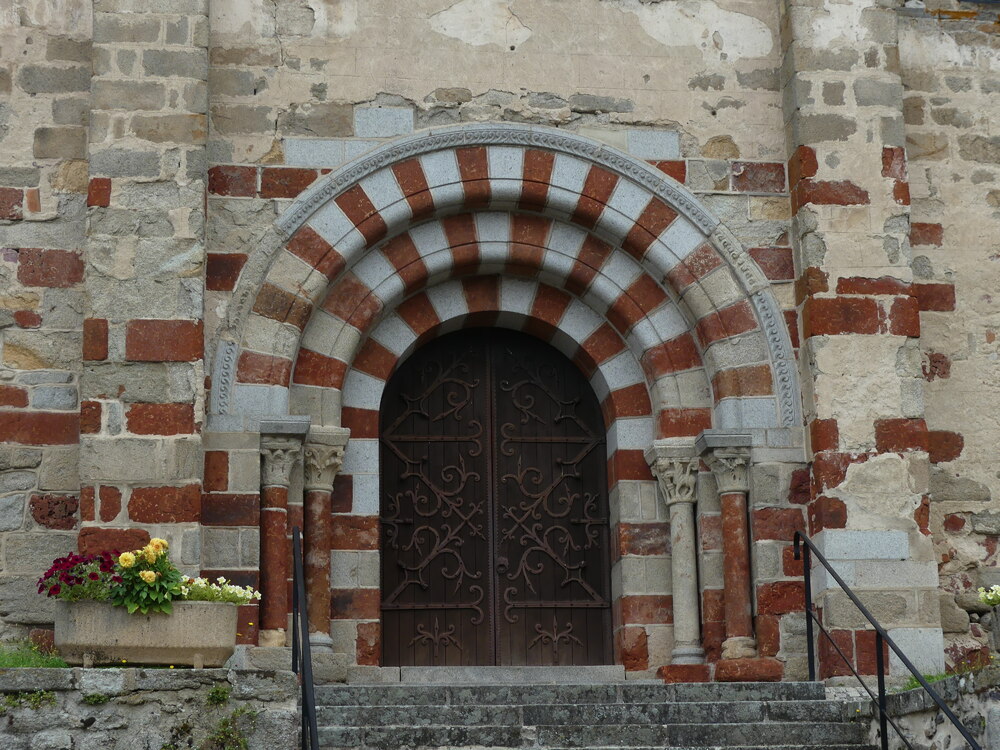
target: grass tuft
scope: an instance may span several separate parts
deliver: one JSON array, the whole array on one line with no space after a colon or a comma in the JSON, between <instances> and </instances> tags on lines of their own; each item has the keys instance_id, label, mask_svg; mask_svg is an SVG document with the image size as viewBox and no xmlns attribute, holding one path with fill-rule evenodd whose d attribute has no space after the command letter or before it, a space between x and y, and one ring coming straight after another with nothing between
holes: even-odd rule
<instances>
[{"instance_id":1,"label":"grass tuft","mask_svg":"<svg viewBox=\"0 0 1000 750\"><path fill-rule=\"evenodd\" d=\"M44 651L35 644L24 642L0 643L0 668L65 668L69 665L55 653Z\"/></svg>"}]
</instances>

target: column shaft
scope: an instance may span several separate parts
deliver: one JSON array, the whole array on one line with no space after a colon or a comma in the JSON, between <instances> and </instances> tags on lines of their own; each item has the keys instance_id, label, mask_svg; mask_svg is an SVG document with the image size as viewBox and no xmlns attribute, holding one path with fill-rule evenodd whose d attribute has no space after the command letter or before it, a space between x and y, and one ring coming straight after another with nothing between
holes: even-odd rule
<instances>
[{"instance_id":1,"label":"column shaft","mask_svg":"<svg viewBox=\"0 0 1000 750\"><path fill-rule=\"evenodd\" d=\"M305 525L304 558L309 617L309 628L311 632L328 634L331 604L330 567L330 537L332 524L331 491L323 489L309 489L305 496Z\"/></svg>"},{"instance_id":2,"label":"column shaft","mask_svg":"<svg viewBox=\"0 0 1000 750\"><path fill-rule=\"evenodd\" d=\"M282 630L286 628L289 605L287 581L290 575L287 542L287 522L288 488L281 486L269 486L264 488L262 496L261 529L261 628L267 630Z\"/></svg>"},{"instance_id":3,"label":"column shaft","mask_svg":"<svg viewBox=\"0 0 1000 750\"><path fill-rule=\"evenodd\" d=\"M726 640L723 644L723 658L737 658L755 655L755 649L750 590L749 532L747 517L747 498L744 492L728 492L720 496L723 545L723 569L724 579Z\"/></svg>"},{"instance_id":4,"label":"column shaft","mask_svg":"<svg viewBox=\"0 0 1000 750\"><path fill-rule=\"evenodd\" d=\"M694 502L676 502L670 505L672 598L673 602L674 646L671 659L671 664L699 664L704 662L704 651L701 645L694 512Z\"/></svg>"}]
</instances>

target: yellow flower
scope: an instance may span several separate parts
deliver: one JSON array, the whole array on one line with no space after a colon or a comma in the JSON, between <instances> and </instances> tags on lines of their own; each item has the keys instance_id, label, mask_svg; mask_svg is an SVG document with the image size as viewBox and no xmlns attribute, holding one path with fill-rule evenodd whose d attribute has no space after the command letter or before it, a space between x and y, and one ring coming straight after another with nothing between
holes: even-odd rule
<instances>
[{"instance_id":1,"label":"yellow flower","mask_svg":"<svg viewBox=\"0 0 1000 750\"><path fill-rule=\"evenodd\" d=\"M152 538L147 546L155 550L159 554L165 553L169 546L166 540L159 538Z\"/></svg>"},{"instance_id":2,"label":"yellow flower","mask_svg":"<svg viewBox=\"0 0 1000 750\"><path fill-rule=\"evenodd\" d=\"M140 571L139 575L147 584L151 584L155 581L157 577L157 573L155 571L143 570L145 571Z\"/></svg>"},{"instance_id":3,"label":"yellow flower","mask_svg":"<svg viewBox=\"0 0 1000 750\"><path fill-rule=\"evenodd\" d=\"M131 552L123 552L119 557L118 562L120 566L124 568L128 568L132 567L136 563L136 559L135 555Z\"/></svg>"},{"instance_id":4,"label":"yellow flower","mask_svg":"<svg viewBox=\"0 0 1000 750\"><path fill-rule=\"evenodd\" d=\"M155 562L159 555L159 553L148 545L141 550L142 557L143 556L147 563L151 564Z\"/></svg>"}]
</instances>

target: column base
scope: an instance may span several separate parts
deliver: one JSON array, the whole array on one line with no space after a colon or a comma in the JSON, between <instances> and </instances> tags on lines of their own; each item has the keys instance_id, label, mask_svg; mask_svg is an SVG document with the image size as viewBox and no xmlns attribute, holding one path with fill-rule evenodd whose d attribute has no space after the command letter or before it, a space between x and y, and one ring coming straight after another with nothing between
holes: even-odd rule
<instances>
[{"instance_id":1,"label":"column base","mask_svg":"<svg viewBox=\"0 0 1000 750\"><path fill-rule=\"evenodd\" d=\"M711 669L709 664L672 664L660 667L657 671L657 676L667 684L678 683L687 683L708 682L711 678Z\"/></svg>"},{"instance_id":2,"label":"column base","mask_svg":"<svg viewBox=\"0 0 1000 750\"><path fill-rule=\"evenodd\" d=\"M715 662L715 680L721 682L776 682L781 681L783 674L783 663L777 659L762 657L748 658L726 659Z\"/></svg>"},{"instance_id":3,"label":"column base","mask_svg":"<svg viewBox=\"0 0 1000 750\"><path fill-rule=\"evenodd\" d=\"M730 660L752 658L757 657L757 646L755 638L744 636L734 636L725 639L722 644L721 649L721 658L725 660Z\"/></svg>"},{"instance_id":4,"label":"column base","mask_svg":"<svg viewBox=\"0 0 1000 750\"><path fill-rule=\"evenodd\" d=\"M705 663L704 649L699 646L678 646L673 649L671 653L671 665L697 665Z\"/></svg>"},{"instance_id":5,"label":"column base","mask_svg":"<svg viewBox=\"0 0 1000 750\"><path fill-rule=\"evenodd\" d=\"M333 643L332 639L328 633L318 632L309 632L309 641L312 652L320 651L333 652Z\"/></svg>"},{"instance_id":6,"label":"column base","mask_svg":"<svg viewBox=\"0 0 1000 750\"><path fill-rule=\"evenodd\" d=\"M258 645L262 647L284 647L286 644L286 635L284 629L260 629L258 637Z\"/></svg>"}]
</instances>

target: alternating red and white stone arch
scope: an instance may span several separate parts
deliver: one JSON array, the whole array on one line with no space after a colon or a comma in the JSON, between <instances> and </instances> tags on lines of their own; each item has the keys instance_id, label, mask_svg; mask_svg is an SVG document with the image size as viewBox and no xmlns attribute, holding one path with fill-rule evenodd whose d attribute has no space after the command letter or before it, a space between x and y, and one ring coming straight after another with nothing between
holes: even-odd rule
<instances>
[{"instance_id":1,"label":"alternating red and white stone arch","mask_svg":"<svg viewBox=\"0 0 1000 750\"><path fill-rule=\"evenodd\" d=\"M669 555L665 515L644 452L657 438L693 439L705 429L728 428L750 433L759 445L801 446L801 410L794 356L784 322L765 277L731 234L688 191L645 163L575 134L544 128L500 124L463 126L427 131L389 143L317 181L281 215L270 238L243 268L214 361L208 430L253 432L261 419L305 414L316 427L349 427L350 435L334 501L333 552L378 557L379 470L378 423L382 392L395 367L424 341L460 327L491 325L522 330L551 343L583 370L601 402L608 431L608 471L612 516L615 643L617 658L634 670L667 662L672 634L669 576L634 577L635 559L646 558L651 571ZM331 629L339 649L356 642L359 663L377 663L380 612L377 582L342 589L333 581Z\"/></svg>"}]
</instances>

